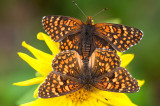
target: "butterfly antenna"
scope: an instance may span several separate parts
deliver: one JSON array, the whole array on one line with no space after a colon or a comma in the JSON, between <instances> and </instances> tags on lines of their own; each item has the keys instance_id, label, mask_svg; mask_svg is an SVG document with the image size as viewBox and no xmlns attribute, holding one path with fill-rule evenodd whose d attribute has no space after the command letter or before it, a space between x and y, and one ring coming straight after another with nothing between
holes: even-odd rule
<instances>
[{"instance_id":1,"label":"butterfly antenna","mask_svg":"<svg viewBox=\"0 0 160 106\"><path fill-rule=\"evenodd\" d=\"M72 1L78 8L87 19L87 16L85 14L75 1Z\"/></svg>"},{"instance_id":2,"label":"butterfly antenna","mask_svg":"<svg viewBox=\"0 0 160 106\"><path fill-rule=\"evenodd\" d=\"M92 18L104 11L108 10L108 8L105 8L103 9L94 15L93 14Z\"/></svg>"}]
</instances>

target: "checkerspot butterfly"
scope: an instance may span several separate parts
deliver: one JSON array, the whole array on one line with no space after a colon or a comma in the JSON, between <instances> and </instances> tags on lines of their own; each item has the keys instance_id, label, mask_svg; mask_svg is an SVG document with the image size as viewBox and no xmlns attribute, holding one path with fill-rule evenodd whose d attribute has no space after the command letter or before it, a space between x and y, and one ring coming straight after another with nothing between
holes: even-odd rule
<instances>
[{"instance_id":1,"label":"checkerspot butterfly","mask_svg":"<svg viewBox=\"0 0 160 106\"><path fill-rule=\"evenodd\" d=\"M80 55L74 50L70 50L64 51L58 54L54 59L52 63L53 70L47 77L45 81L39 88L38 96L41 98L50 98L64 95L72 93L84 87L89 90L93 87L97 88L101 90L109 91L113 92L128 93L136 92L139 90L139 86L137 80L133 78L131 78L131 76L128 71L124 68L120 66L120 61L121 63L119 56L112 51L105 49L95 49L95 50L91 56L89 62L87 63L82 62L81 58L80 60Z\"/></svg>"},{"instance_id":2,"label":"checkerspot butterfly","mask_svg":"<svg viewBox=\"0 0 160 106\"><path fill-rule=\"evenodd\" d=\"M44 16L42 21L45 31L50 35L53 40L57 42L57 41L60 42L60 51L67 50L75 50L83 57L81 58L86 58L90 57L93 52L96 48L104 48L109 49L114 51L116 50L122 52L126 51L128 49L132 46L136 44L141 40L143 36L143 32L136 28L118 24L107 23L103 23L93 24L91 16L90 18L89 16L87 20L84 24L81 20L72 17L64 16Z\"/></svg>"}]
</instances>

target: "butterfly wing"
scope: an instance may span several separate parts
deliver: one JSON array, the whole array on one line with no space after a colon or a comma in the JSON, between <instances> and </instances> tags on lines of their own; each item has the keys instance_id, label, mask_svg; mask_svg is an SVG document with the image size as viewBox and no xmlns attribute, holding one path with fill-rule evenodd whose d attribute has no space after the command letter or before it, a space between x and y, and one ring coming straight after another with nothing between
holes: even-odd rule
<instances>
[{"instance_id":1,"label":"butterfly wing","mask_svg":"<svg viewBox=\"0 0 160 106\"><path fill-rule=\"evenodd\" d=\"M82 86L80 77L81 73L81 69L83 65L79 55L76 51L66 51L59 53L54 59L52 64L53 70L47 77L44 83L40 86L38 95L42 98L48 98L60 96L74 92L80 89L83 85Z\"/></svg>"},{"instance_id":2,"label":"butterfly wing","mask_svg":"<svg viewBox=\"0 0 160 106\"><path fill-rule=\"evenodd\" d=\"M92 76L94 77L98 77L106 73L108 73L115 69L119 67L121 62L120 57L112 51L105 49L96 49L93 53L89 61L89 66L91 70L92 68Z\"/></svg>"},{"instance_id":3,"label":"butterfly wing","mask_svg":"<svg viewBox=\"0 0 160 106\"><path fill-rule=\"evenodd\" d=\"M82 89L82 86L78 80L72 77L68 76L62 74L57 71L52 71L47 77L44 83L40 85L38 93L38 96L41 98L49 98L56 97L72 93L80 89L81 87Z\"/></svg>"},{"instance_id":4,"label":"butterfly wing","mask_svg":"<svg viewBox=\"0 0 160 106\"><path fill-rule=\"evenodd\" d=\"M60 51L70 50L74 50L78 52L80 56L81 54L82 56L82 52L81 48L82 50L81 39L82 38L81 34L77 34L79 33L72 35L68 36L61 41L60 44Z\"/></svg>"},{"instance_id":5,"label":"butterfly wing","mask_svg":"<svg viewBox=\"0 0 160 106\"><path fill-rule=\"evenodd\" d=\"M93 36L93 43L92 41L93 45L93 50L92 48L93 52L92 50L91 53L94 52L95 49L98 48L104 48L112 51L116 53L116 50L105 40L98 36Z\"/></svg>"},{"instance_id":6,"label":"butterfly wing","mask_svg":"<svg viewBox=\"0 0 160 106\"><path fill-rule=\"evenodd\" d=\"M42 20L42 23L45 30L51 37L53 40L57 42L57 41L61 41L62 40L69 35L75 34L81 31L82 30L83 22L81 20L74 18L66 16L44 16Z\"/></svg>"},{"instance_id":7,"label":"butterfly wing","mask_svg":"<svg viewBox=\"0 0 160 106\"><path fill-rule=\"evenodd\" d=\"M58 72L64 75L70 76L74 77L79 78L79 77L82 73L83 62L82 61L80 58L79 54L75 51L73 50L70 50L66 51L60 52L58 55L57 54L52 63L53 70L58 70Z\"/></svg>"},{"instance_id":8,"label":"butterfly wing","mask_svg":"<svg viewBox=\"0 0 160 106\"><path fill-rule=\"evenodd\" d=\"M132 46L136 44L141 40L143 36L143 32L136 28L131 27L123 25L118 24L102 23L98 23L100 24L95 24L95 35L99 36L104 39L115 49L121 52L123 52L130 48Z\"/></svg>"},{"instance_id":9,"label":"butterfly wing","mask_svg":"<svg viewBox=\"0 0 160 106\"><path fill-rule=\"evenodd\" d=\"M99 77L94 79L95 84L94 82L93 86L101 90L104 90L114 92L129 93L131 93L139 91L140 88L136 79L132 78L131 77L131 76L127 70L124 68L120 67L111 72L103 75Z\"/></svg>"}]
</instances>

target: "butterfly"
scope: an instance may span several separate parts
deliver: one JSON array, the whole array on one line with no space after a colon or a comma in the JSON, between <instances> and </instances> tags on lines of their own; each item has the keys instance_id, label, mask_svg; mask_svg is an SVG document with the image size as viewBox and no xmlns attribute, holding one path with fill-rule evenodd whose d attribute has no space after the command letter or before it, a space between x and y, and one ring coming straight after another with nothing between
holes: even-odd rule
<instances>
[{"instance_id":1,"label":"butterfly","mask_svg":"<svg viewBox=\"0 0 160 106\"><path fill-rule=\"evenodd\" d=\"M101 90L114 92L127 93L131 93L136 92L140 89L138 83L136 79L132 78L128 71L124 68L120 67L121 61L119 56L112 51L105 49L95 49L95 50L91 56L89 62L85 63L80 59L80 55L74 50L69 50L61 52L53 59L52 65L53 71L50 72L47 77L45 81L40 85L38 95L41 98L49 98L56 97L72 93L84 87L88 90L92 89L92 87L94 87Z\"/></svg>"},{"instance_id":2,"label":"butterfly","mask_svg":"<svg viewBox=\"0 0 160 106\"><path fill-rule=\"evenodd\" d=\"M117 52L115 50L122 52L126 51L128 49L132 46L136 44L141 40L143 36L143 32L136 28L135 28L128 26L118 24L106 23L101 23L93 24L93 21L91 17L88 17L86 22L84 23L80 20L72 17L66 16L44 16L42 20L42 23L45 30L55 42L60 42L60 51L69 50L74 50L78 52L81 56L81 60L82 59L90 57L93 52L96 48L104 48L109 49L115 52Z\"/></svg>"}]
</instances>

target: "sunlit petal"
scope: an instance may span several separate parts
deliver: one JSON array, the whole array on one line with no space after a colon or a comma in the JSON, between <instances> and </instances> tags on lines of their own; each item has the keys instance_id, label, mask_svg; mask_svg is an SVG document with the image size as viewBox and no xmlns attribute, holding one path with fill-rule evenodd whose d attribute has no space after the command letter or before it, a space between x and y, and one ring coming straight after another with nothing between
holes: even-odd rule
<instances>
[{"instance_id":1,"label":"sunlit petal","mask_svg":"<svg viewBox=\"0 0 160 106\"><path fill-rule=\"evenodd\" d=\"M123 52L118 52L116 53L120 56L122 56Z\"/></svg>"},{"instance_id":2,"label":"sunlit petal","mask_svg":"<svg viewBox=\"0 0 160 106\"><path fill-rule=\"evenodd\" d=\"M90 106L88 103L88 101L83 101L85 102L77 102L75 106Z\"/></svg>"},{"instance_id":3,"label":"sunlit petal","mask_svg":"<svg viewBox=\"0 0 160 106\"><path fill-rule=\"evenodd\" d=\"M98 98L96 99L107 104L109 102L105 99L108 99L104 97L99 93L99 90L95 89L94 88L94 92L91 92L91 97L94 98Z\"/></svg>"},{"instance_id":4,"label":"sunlit petal","mask_svg":"<svg viewBox=\"0 0 160 106\"><path fill-rule=\"evenodd\" d=\"M140 87L143 85L144 85L145 81L146 80L137 80Z\"/></svg>"},{"instance_id":5,"label":"sunlit petal","mask_svg":"<svg viewBox=\"0 0 160 106\"><path fill-rule=\"evenodd\" d=\"M121 67L125 67L133 60L134 56L134 54L124 54L120 56L121 60Z\"/></svg>"},{"instance_id":6,"label":"sunlit petal","mask_svg":"<svg viewBox=\"0 0 160 106\"><path fill-rule=\"evenodd\" d=\"M89 97L88 104L91 106L97 106L98 104L97 103L97 99L94 97L90 98Z\"/></svg>"},{"instance_id":7,"label":"sunlit petal","mask_svg":"<svg viewBox=\"0 0 160 106\"><path fill-rule=\"evenodd\" d=\"M59 43L57 42L52 41L52 39L47 35L41 32L40 31L37 35L37 39L42 40L44 40L49 48L52 52L52 53L54 56L59 53Z\"/></svg>"},{"instance_id":8,"label":"sunlit petal","mask_svg":"<svg viewBox=\"0 0 160 106\"><path fill-rule=\"evenodd\" d=\"M26 48L39 60L48 61L46 62L51 61L52 61L54 57L53 56L49 54L39 50L31 46L24 41L22 42L22 46Z\"/></svg>"},{"instance_id":9,"label":"sunlit petal","mask_svg":"<svg viewBox=\"0 0 160 106\"><path fill-rule=\"evenodd\" d=\"M68 105L66 106L74 106L74 105L71 99L68 99Z\"/></svg>"},{"instance_id":10,"label":"sunlit petal","mask_svg":"<svg viewBox=\"0 0 160 106\"><path fill-rule=\"evenodd\" d=\"M36 84L43 82L45 78L43 77L36 77L38 78L33 78L28 80L15 83L13 83L13 85L22 86L28 86Z\"/></svg>"},{"instance_id":11,"label":"sunlit petal","mask_svg":"<svg viewBox=\"0 0 160 106\"><path fill-rule=\"evenodd\" d=\"M97 100L97 102L98 106L109 106L109 104L107 104L99 100Z\"/></svg>"},{"instance_id":12,"label":"sunlit petal","mask_svg":"<svg viewBox=\"0 0 160 106\"><path fill-rule=\"evenodd\" d=\"M47 99L39 98L35 100L36 101L28 102L28 103L26 103L19 106L66 106L66 105L64 105L65 102L64 102L65 97L55 97L55 98L47 98ZM64 103L63 103L64 102Z\"/></svg>"},{"instance_id":13,"label":"sunlit petal","mask_svg":"<svg viewBox=\"0 0 160 106\"><path fill-rule=\"evenodd\" d=\"M47 76L50 71L51 73L52 69L51 65L52 61L50 62L41 61L33 58L24 53L18 52L18 55L25 61L33 68L38 72L44 76Z\"/></svg>"},{"instance_id":14,"label":"sunlit petal","mask_svg":"<svg viewBox=\"0 0 160 106\"><path fill-rule=\"evenodd\" d=\"M103 98L103 97L106 98L106 103L105 101L101 101L103 102L111 105L120 106L137 106L133 103L132 102L128 97L126 94L122 93L111 92L105 91L100 91L98 92L102 97ZM99 99L102 100L103 100L103 99Z\"/></svg>"}]
</instances>

